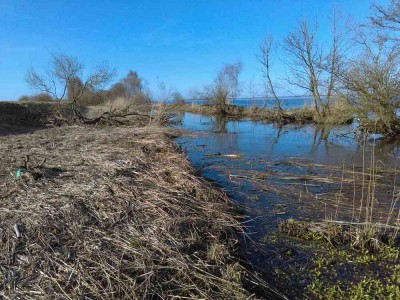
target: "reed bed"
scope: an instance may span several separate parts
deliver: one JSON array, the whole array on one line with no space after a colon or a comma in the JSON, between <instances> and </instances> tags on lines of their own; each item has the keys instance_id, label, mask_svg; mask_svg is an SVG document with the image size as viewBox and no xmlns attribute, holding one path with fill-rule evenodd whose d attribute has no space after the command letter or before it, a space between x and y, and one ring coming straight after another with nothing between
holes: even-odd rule
<instances>
[{"instance_id":1,"label":"reed bed","mask_svg":"<svg viewBox=\"0 0 400 300\"><path fill-rule=\"evenodd\" d=\"M302 161L264 162L266 166L265 170L237 169L233 170L226 166L210 166L211 169L216 169L225 174L231 182L240 185L245 184L261 192L273 193L286 203L317 212L316 216L323 215L326 220L346 222L354 224L359 223L384 227L390 225L400 229L400 205L397 169L381 165L377 163L355 167L337 166L318 164Z\"/></svg>"},{"instance_id":2,"label":"reed bed","mask_svg":"<svg viewBox=\"0 0 400 300\"><path fill-rule=\"evenodd\" d=\"M7 299L252 299L257 297L247 290L250 286L262 292L263 297L275 299L284 298L250 273L239 263L237 256L238 243L237 234L242 228L235 207L225 195L197 176L185 157L177 152L170 140L171 131L156 127L131 128L70 126L43 130L27 135L0 137L0 271L1 297ZM16 179L16 171L24 166L21 175Z\"/></svg>"}]
</instances>

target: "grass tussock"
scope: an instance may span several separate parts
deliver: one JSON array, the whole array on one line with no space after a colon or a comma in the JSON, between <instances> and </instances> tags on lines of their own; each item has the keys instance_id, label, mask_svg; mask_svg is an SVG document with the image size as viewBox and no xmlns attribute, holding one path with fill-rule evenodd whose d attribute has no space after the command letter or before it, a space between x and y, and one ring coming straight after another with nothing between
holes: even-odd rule
<instances>
[{"instance_id":1,"label":"grass tussock","mask_svg":"<svg viewBox=\"0 0 400 300\"><path fill-rule=\"evenodd\" d=\"M399 239L397 236L390 233L379 228L369 228L369 230L355 226L330 223L328 222L313 222L297 221L293 219L289 219L279 223L278 228L281 233L300 238L310 240L322 240L334 246L349 246L353 249L362 251L366 251L370 253L378 253L384 251L389 247L399 244ZM393 248L395 259L397 259L400 251Z\"/></svg>"},{"instance_id":2,"label":"grass tussock","mask_svg":"<svg viewBox=\"0 0 400 300\"><path fill-rule=\"evenodd\" d=\"M309 241L309 245L314 251L306 270L301 269L297 275L306 283L305 294L312 299L334 299L343 300L348 299L352 300L365 299L399 299L400 295L399 240L395 235L382 228L370 228L366 230L362 227L322 222L307 222L290 219L279 223L279 231L284 234Z\"/></svg>"},{"instance_id":3,"label":"grass tussock","mask_svg":"<svg viewBox=\"0 0 400 300\"><path fill-rule=\"evenodd\" d=\"M175 150L166 130L155 127L134 128L91 128L80 126L73 126L37 131L33 134L0 137L0 197L2 204L0 210L0 267L1 297L8 299L167 299L175 298L206 299L250 299L254 297L243 286L246 271L233 256L238 242L235 234L241 227L231 210L232 204L223 194L195 175L193 169L185 158ZM21 177L16 178L16 171L23 165Z\"/></svg>"}]
</instances>

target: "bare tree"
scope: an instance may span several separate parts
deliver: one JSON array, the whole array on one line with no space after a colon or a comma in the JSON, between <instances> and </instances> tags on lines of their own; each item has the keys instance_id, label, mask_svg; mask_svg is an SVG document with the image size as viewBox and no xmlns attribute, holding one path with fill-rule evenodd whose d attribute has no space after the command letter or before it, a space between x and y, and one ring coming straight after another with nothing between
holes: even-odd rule
<instances>
[{"instance_id":1,"label":"bare tree","mask_svg":"<svg viewBox=\"0 0 400 300\"><path fill-rule=\"evenodd\" d=\"M282 106L280 98L276 94L274 85L271 78L270 74L272 59L274 45L272 36L268 35L262 42L259 47L258 53L256 54L256 58L263 67L262 72L265 81L266 93L266 98L271 94L275 101L278 113L282 114L283 112Z\"/></svg>"},{"instance_id":2,"label":"bare tree","mask_svg":"<svg viewBox=\"0 0 400 300\"><path fill-rule=\"evenodd\" d=\"M160 81L158 82L158 86L160 93L160 102L163 103L167 103L169 102L174 91L174 89L170 86L168 86L164 81Z\"/></svg>"},{"instance_id":3,"label":"bare tree","mask_svg":"<svg viewBox=\"0 0 400 300\"><path fill-rule=\"evenodd\" d=\"M397 46L381 36L371 38L371 33L363 33L358 39L363 51L360 56L349 64L349 69L346 73L343 80L347 91L347 97L353 105L361 123L361 129L368 132L376 132L391 136L400 134L400 119L398 115L400 108L400 52Z\"/></svg>"},{"instance_id":4,"label":"bare tree","mask_svg":"<svg viewBox=\"0 0 400 300\"><path fill-rule=\"evenodd\" d=\"M101 64L95 67L91 73L87 76L85 81L81 80L84 67L75 57L60 53L53 53L51 56L51 60L50 67L42 74L37 73L33 68L28 69L26 76L26 81L31 88L50 95L56 100L60 101L66 98L68 91L68 98L71 102L74 113L79 116L77 105L85 91L89 91L94 92L109 82L114 75L115 71L111 69L105 64Z\"/></svg>"},{"instance_id":5,"label":"bare tree","mask_svg":"<svg viewBox=\"0 0 400 300\"><path fill-rule=\"evenodd\" d=\"M327 50L321 46L317 39L317 35L318 23L311 26L305 20L299 23L298 28L290 33L284 40L284 48L287 53L287 57L286 62L290 71L290 75L286 78L289 83L311 94L313 101L313 107L321 116L325 116L329 111L333 93L338 83L338 78L343 70L343 57L346 50L345 43L346 32L338 29L337 16L334 12L331 39L331 44Z\"/></svg>"},{"instance_id":6,"label":"bare tree","mask_svg":"<svg viewBox=\"0 0 400 300\"><path fill-rule=\"evenodd\" d=\"M247 91L252 100L254 100L257 94L256 87L256 85L254 81L254 78L250 78L247 85Z\"/></svg>"},{"instance_id":7,"label":"bare tree","mask_svg":"<svg viewBox=\"0 0 400 300\"><path fill-rule=\"evenodd\" d=\"M134 97L135 94L141 93L143 89L142 80L138 75L137 72L130 70L126 77L122 79L122 83L125 89L126 96L130 98Z\"/></svg>"},{"instance_id":8,"label":"bare tree","mask_svg":"<svg viewBox=\"0 0 400 300\"><path fill-rule=\"evenodd\" d=\"M323 56L319 46L316 41L317 23L314 24L313 28L309 27L308 23L305 20L300 23L298 28L287 36L284 41L284 48L288 54L288 60L286 61L292 75L287 77L287 81L291 84L312 94L313 105L316 110L324 106L322 100L318 83L320 79Z\"/></svg>"},{"instance_id":9,"label":"bare tree","mask_svg":"<svg viewBox=\"0 0 400 300\"><path fill-rule=\"evenodd\" d=\"M400 32L400 0L390 0L390 4L386 7L376 4L372 5L372 13L373 13L370 17L371 24L375 27L387 31L385 36L398 42L399 38L398 35Z\"/></svg>"},{"instance_id":10,"label":"bare tree","mask_svg":"<svg viewBox=\"0 0 400 300\"><path fill-rule=\"evenodd\" d=\"M211 85L205 87L205 92L204 90L203 96L207 101L212 103L217 109L221 113L226 113L227 105L229 97L233 99L237 97L240 94L241 90L239 79L239 76L242 70L242 63L239 61L231 64L225 64L218 73L214 81Z\"/></svg>"}]
</instances>

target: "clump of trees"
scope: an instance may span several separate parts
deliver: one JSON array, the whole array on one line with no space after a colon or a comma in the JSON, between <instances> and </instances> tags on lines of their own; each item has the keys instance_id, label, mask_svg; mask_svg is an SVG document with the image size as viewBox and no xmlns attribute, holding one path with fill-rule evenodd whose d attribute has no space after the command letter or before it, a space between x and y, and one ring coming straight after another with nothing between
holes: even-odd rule
<instances>
[{"instance_id":1,"label":"clump of trees","mask_svg":"<svg viewBox=\"0 0 400 300\"><path fill-rule=\"evenodd\" d=\"M177 105L184 105L186 104L185 99L181 93L177 91L173 91L175 92L172 92L171 96L172 100L172 104Z\"/></svg>"},{"instance_id":2,"label":"clump of trees","mask_svg":"<svg viewBox=\"0 0 400 300\"><path fill-rule=\"evenodd\" d=\"M137 72L130 70L126 76L116 83L112 85L110 89L104 92L106 98L112 101L119 98L124 98L128 103L132 105L147 106L151 104L151 100L150 93L146 87L144 80L138 76Z\"/></svg>"},{"instance_id":3,"label":"clump of trees","mask_svg":"<svg viewBox=\"0 0 400 300\"><path fill-rule=\"evenodd\" d=\"M343 34L338 31L336 17L333 18L333 29L330 38L332 43L327 47L322 47L321 43L317 40L317 34L318 26L317 22L311 25L305 20L301 21L296 29L288 34L284 40L283 47L286 53L285 59L289 72L286 81L297 88L312 96L313 104L313 108L319 116L324 117L329 113L332 95L337 87L338 80L337 79L343 69L342 67L343 63L342 59L344 50L341 46Z\"/></svg>"},{"instance_id":4,"label":"clump of trees","mask_svg":"<svg viewBox=\"0 0 400 300\"><path fill-rule=\"evenodd\" d=\"M400 120L399 116L400 104L400 0L390 0L387 6L373 5L369 23L350 38L351 33L348 25L338 21L343 19L334 12L332 18L330 34L321 39L318 23L301 20L286 36L281 42L274 42L273 36L267 36L259 46L256 57L261 66L266 96L274 100L277 116L283 120L297 118L294 114L290 115L283 109L284 102L279 96L276 80L271 74L274 61L277 57L286 64L286 71L280 79L287 86L291 86L298 96L310 95L312 99L312 108L307 110L307 121L311 117L316 122L324 122L333 117L338 119L356 115L360 123L360 129L369 132L377 132L389 135L400 135ZM83 66L75 57L59 54L52 54L50 67L41 75L33 69L29 69L26 75L27 83L40 94L31 97L25 96L20 100L40 102L67 100L71 105L76 116L80 116L78 105L90 105L123 99L130 105L144 105L150 107L151 97L144 81L136 72L131 70L126 76L114 84L107 90L103 88L110 83L115 74L115 70L102 63L86 73ZM243 67L240 61L222 65L212 83L206 86L197 96L215 107L219 114L229 114L229 100L237 97L241 92L241 85L239 80ZM161 81L159 85L163 101L181 105L185 103L182 95L167 87ZM337 99L345 100L346 104L345 109L338 110Z\"/></svg>"},{"instance_id":5,"label":"clump of trees","mask_svg":"<svg viewBox=\"0 0 400 300\"><path fill-rule=\"evenodd\" d=\"M224 64L218 73L212 84L205 86L204 91L201 96L203 98L210 104L216 107L218 113L222 114L226 114L227 111L229 98L234 99L240 94L241 90L239 79L239 77L243 67L241 61L237 61L230 64Z\"/></svg>"},{"instance_id":6,"label":"clump of trees","mask_svg":"<svg viewBox=\"0 0 400 300\"><path fill-rule=\"evenodd\" d=\"M314 120L321 123L332 115L338 118L342 117L334 114L334 105L337 99L345 100L351 111L347 108L346 114L353 114L357 116L362 131L380 133L387 135L400 135L400 47L399 43L400 23L400 0L391 0L387 6L373 5L369 24L362 26L351 32L337 20L341 19L335 12L332 18L332 28L328 44L320 39L317 22L311 23L306 20L300 21L294 29L285 37L281 43L274 43L273 38L268 35L260 44L256 57L262 67L266 96L273 97L278 114L285 117L285 112L282 107L282 101L279 97L271 73L274 55L276 51L282 52L281 59L286 65L286 72L282 79L287 86L291 86L302 95L310 95L312 99L312 108L315 113Z\"/></svg>"},{"instance_id":7,"label":"clump of trees","mask_svg":"<svg viewBox=\"0 0 400 300\"><path fill-rule=\"evenodd\" d=\"M126 108L132 105L144 105L149 106L151 102L151 98L143 80L135 71L131 71L123 78L118 82L114 84L107 90L103 88L109 84L116 74L115 69L111 68L105 63L97 65L91 70L85 72L84 66L80 63L76 57L70 56L63 53L52 53L49 67L41 74L32 68L28 69L26 76L26 80L29 86L34 90L40 93L33 96L25 96L21 97L20 101L47 102L55 101L60 104L61 100L70 105L74 116L80 119L85 119L80 108L86 106L104 104L109 102L112 104L118 98L122 98Z\"/></svg>"},{"instance_id":8,"label":"clump of trees","mask_svg":"<svg viewBox=\"0 0 400 300\"><path fill-rule=\"evenodd\" d=\"M99 64L84 77L84 66L80 63L76 57L71 56L61 53L52 53L51 58L50 65L42 75L32 68L28 69L26 76L26 81L31 88L41 93L49 94L55 100L59 102L67 98L70 102L75 116L81 116L80 112L78 108L79 101L86 95L90 93L94 94L111 81L115 74L115 70L111 68L106 64Z\"/></svg>"},{"instance_id":9,"label":"clump of trees","mask_svg":"<svg viewBox=\"0 0 400 300\"><path fill-rule=\"evenodd\" d=\"M344 54L346 50L346 32L339 28L337 16L334 14L332 21L332 30L329 38L331 43L327 44L317 39L318 27L317 21L311 24L306 20L300 21L296 26L284 39L281 43L274 43L272 36L268 35L262 42L259 47L256 57L262 68L262 72L265 83L266 96L274 99L276 104L275 106L280 116L285 114L282 108L282 100L278 97L274 83L271 77L271 70L275 51L280 50L283 54L281 60L286 64L287 70L284 79L287 86L291 86L302 95L311 95L313 105L312 106L318 117L323 118L329 113L332 102L332 97L338 90L339 82L339 78L344 69Z\"/></svg>"},{"instance_id":10,"label":"clump of trees","mask_svg":"<svg viewBox=\"0 0 400 300\"><path fill-rule=\"evenodd\" d=\"M121 80L115 84L108 90L102 89L110 83L115 75L115 69L111 68L106 64L100 64L96 66L91 70L85 71L84 66L79 62L77 58L61 53L52 53L49 67L41 74L32 68L28 69L26 76L26 80L29 86L34 90L38 91L39 95L21 97L20 101L26 101L45 102L54 101L60 104L63 100L71 110L73 118L89 124L96 123L102 120L113 120L120 123L119 119L134 115L145 117L149 117L148 108L145 113L130 110L131 105L144 104L148 107L151 101L149 94L145 88L143 81L136 72L131 71ZM102 104L111 102L110 110L92 118L85 116L83 112L86 106ZM59 111L54 116L58 123L71 120L70 114L65 111L61 105L58 105ZM113 108L113 102L118 98L122 99L124 108Z\"/></svg>"},{"instance_id":11,"label":"clump of trees","mask_svg":"<svg viewBox=\"0 0 400 300\"><path fill-rule=\"evenodd\" d=\"M387 136L396 136L400 134L400 120L399 116L400 104L400 48L398 35L400 31L400 0L391 0L387 7L376 5L372 5L372 13L369 26L365 26L361 32L358 31L355 39L359 55L354 58L349 60L346 71L343 78L343 82L347 99L352 104L360 122L360 129L368 133L381 133Z\"/></svg>"},{"instance_id":12,"label":"clump of trees","mask_svg":"<svg viewBox=\"0 0 400 300\"><path fill-rule=\"evenodd\" d=\"M18 100L18 101L23 102L29 102L42 103L46 103L53 102L54 99L48 94L44 93L39 93L41 94L38 94L30 96L25 95L20 97Z\"/></svg>"},{"instance_id":13,"label":"clump of trees","mask_svg":"<svg viewBox=\"0 0 400 300\"><path fill-rule=\"evenodd\" d=\"M348 100L353 106L361 124L360 128L364 131L382 133L386 135L396 135L400 133L400 120L398 115L400 107L400 53L398 48L393 44L389 47L387 40L377 36L372 42L363 38L362 47L362 54L354 60L349 62L348 69L343 79L346 90L346 96Z\"/></svg>"}]
</instances>

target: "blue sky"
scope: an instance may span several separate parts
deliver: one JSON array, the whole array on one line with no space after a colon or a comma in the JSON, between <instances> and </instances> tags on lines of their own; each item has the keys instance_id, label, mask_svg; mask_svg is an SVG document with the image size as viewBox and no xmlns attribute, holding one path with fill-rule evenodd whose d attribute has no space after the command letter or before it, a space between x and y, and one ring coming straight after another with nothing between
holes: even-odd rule
<instances>
[{"instance_id":1,"label":"blue sky","mask_svg":"<svg viewBox=\"0 0 400 300\"><path fill-rule=\"evenodd\" d=\"M193 89L198 89L212 81L221 65L240 59L244 67L241 79L245 87L251 78L257 83L260 78L259 67L254 55L258 45L266 34L270 33L278 40L286 35L295 25L298 20L305 18L312 20L318 17L322 36L328 29L328 21L334 6L339 7L345 16L351 16L355 22L366 22L372 0L334 0L263 1L259 0L237 1L232 0L202 1L175 0L165 1L77 1L73 0L45 1L0 0L0 100L13 100L24 94L32 94L24 79L26 69L32 66L38 71L47 66L50 52L59 51L75 56L89 69L99 62L106 61L118 70L116 80L125 76L131 68L149 82L154 95L157 96L157 82L161 80L186 95ZM272 75L278 76L284 69L277 59Z\"/></svg>"}]
</instances>

